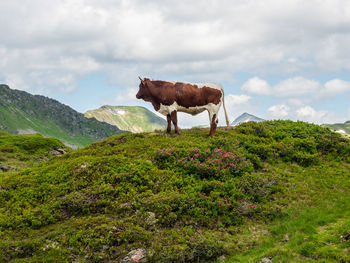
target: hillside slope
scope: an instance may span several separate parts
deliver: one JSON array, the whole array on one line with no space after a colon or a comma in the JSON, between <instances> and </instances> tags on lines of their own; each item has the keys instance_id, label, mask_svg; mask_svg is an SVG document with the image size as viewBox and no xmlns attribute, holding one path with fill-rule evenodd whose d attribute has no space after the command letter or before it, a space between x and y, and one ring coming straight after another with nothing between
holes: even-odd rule
<instances>
[{"instance_id":1,"label":"hillside slope","mask_svg":"<svg viewBox=\"0 0 350 263\"><path fill-rule=\"evenodd\" d=\"M167 122L163 119L159 117L147 109L143 107L133 106L112 106L106 105L94 110L90 110L85 113L85 117L91 118L93 117L100 121L108 123L117 127L122 130L133 132L149 132L160 129L162 130L166 128Z\"/></svg>"},{"instance_id":2,"label":"hillside slope","mask_svg":"<svg viewBox=\"0 0 350 263\"><path fill-rule=\"evenodd\" d=\"M91 119L85 118L83 114L77 112L68 106L62 104L57 101L43 96L33 95L23 91L15 90L10 89L7 85L0 85L0 129L10 133L39 133L45 136L57 138L66 143L78 146L85 146L92 142L102 139L121 132L117 127Z\"/></svg>"},{"instance_id":3,"label":"hillside slope","mask_svg":"<svg viewBox=\"0 0 350 263\"><path fill-rule=\"evenodd\" d=\"M349 136L350 136L350 121L344 123L330 124L326 124L322 125L322 126L330 128L330 129L340 133L345 134Z\"/></svg>"},{"instance_id":4,"label":"hillside slope","mask_svg":"<svg viewBox=\"0 0 350 263\"><path fill-rule=\"evenodd\" d=\"M222 255L226 256L225 262L258 262L264 257L271 257L275 262L349 262L350 236L350 141L320 126L290 121L270 121L257 123L246 123L229 130L219 128L214 138L207 137L208 129L182 130L182 136L168 136L161 132L146 134L127 134L114 136L85 148L53 159L36 167L14 174L0 175L0 262L119 262L124 258L126 263L128 253L136 249L147 257L148 262L212 262Z\"/></svg>"},{"instance_id":5,"label":"hillside slope","mask_svg":"<svg viewBox=\"0 0 350 263\"><path fill-rule=\"evenodd\" d=\"M0 131L0 173L7 170L9 171L26 169L44 161L48 160L51 156L56 155L60 155L70 151L67 147L62 144L58 139L52 138L44 138L39 134L17 135L10 134Z\"/></svg>"}]
</instances>

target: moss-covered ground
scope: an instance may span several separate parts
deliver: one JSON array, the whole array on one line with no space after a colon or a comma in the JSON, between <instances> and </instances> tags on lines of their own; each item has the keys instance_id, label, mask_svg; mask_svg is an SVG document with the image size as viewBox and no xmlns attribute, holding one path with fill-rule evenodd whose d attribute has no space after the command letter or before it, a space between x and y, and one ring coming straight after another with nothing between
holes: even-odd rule
<instances>
[{"instance_id":1,"label":"moss-covered ground","mask_svg":"<svg viewBox=\"0 0 350 263\"><path fill-rule=\"evenodd\" d=\"M51 157L50 151L57 149L61 149L67 152L71 150L63 145L58 139L54 138L46 138L39 134L15 135L0 131L0 164L13 168L12 170L21 170L37 165L42 162L46 161Z\"/></svg>"},{"instance_id":2,"label":"moss-covered ground","mask_svg":"<svg viewBox=\"0 0 350 263\"><path fill-rule=\"evenodd\" d=\"M114 136L79 150L50 160L32 168L14 173L0 175L0 262L118 262L132 250L138 248L146 249L148 262L213 262L220 257L226 262L257 262L264 257L271 257L274 262L350 262L350 242L346 237L350 227L350 141L325 128L301 122L281 121L269 121L258 123L247 123L230 130L219 129L214 138L209 138L207 129L183 130L181 136L168 136L161 132L142 134L127 134Z\"/></svg>"}]
</instances>

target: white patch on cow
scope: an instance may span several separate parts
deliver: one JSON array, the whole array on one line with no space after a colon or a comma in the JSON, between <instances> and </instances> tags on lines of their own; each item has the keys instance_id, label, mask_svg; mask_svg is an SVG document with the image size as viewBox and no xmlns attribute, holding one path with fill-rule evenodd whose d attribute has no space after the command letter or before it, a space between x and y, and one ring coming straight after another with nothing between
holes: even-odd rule
<instances>
[{"instance_id":1,"label":"white patch on cow","mask_svg":"<svg viewBox=\"0 0 350 263\"><path fill-rule=\"evenodd\" d=\"M172 112L174 111L183 112L193 115L195 115L207 110L209 114L209 117L210 123L215 113L216 115L215 121L217 121L218 115L219 110L222 103L222 99L219 100L221 101L217 104L209 103L206 105L200 106L188 107L188 108L180 106L175 101L174 103L170 105L166 105L160 104L160 108L158 112L166 116Z\"/></svg>"}]
</instances>

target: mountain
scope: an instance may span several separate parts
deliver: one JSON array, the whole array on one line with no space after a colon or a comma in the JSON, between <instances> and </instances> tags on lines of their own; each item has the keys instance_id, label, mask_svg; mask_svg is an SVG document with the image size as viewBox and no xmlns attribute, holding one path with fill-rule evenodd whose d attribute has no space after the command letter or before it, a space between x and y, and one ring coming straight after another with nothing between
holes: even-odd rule
<instances>
[{"instance_id":1,"label":"mountain","mask_svg":"<svg viewBox=\"0 0 350 263\"><path fill-rule=\"evenodd\" d=\"M323 124L322 126L329 128L331 128L330 129L345 135L350 136L350 121L348 121L344 123L328 124Z\"/></svg>"},{"instance_id":2,"label":"mountain","mask_svg":"<svg viewBox=\"0 0 350 263\"><path fill-rule=\"evenodd\" d=\"M85 117L91 118L93 117L100 121L108 123L117 127L122 130L129 131L134 133L143 132L149 132L160 129L166 129L167 123L163 118L159 117L147 109L143 107L135 106L111 106L107 105L99 108L99 109L87 111L85 114Z\"/></svg>"},{"instance_id":3,"label":"mountain","mask_svg":"<svg viewBox=\"0 0 350 263\"><path fill-rule=\"evenodd\" d=\"M52 157L48 161L18 172L2 173L0 177L0 262L146 262L141 257L146 257L148 262L220 262L225 257L225 262L263 262L262 258L271 257L271 262L350 262L349 245L350 231L350 140L317 125L288 121L245 122L234 129L219 128L215 136L209 139L206 129L183 129L181 136L167 136L161 131L139 134L130 133L113 136L62 156ZM18 149L9 145L0 149L1 153L12 151L15 157ZM25 140L16 144L27 144Z\"/></svg>"},{"instance_id":4,"label":"mountain","mask_svg":"<svg viewBox=\"0 0 350 263\"><path fill-rule=\"evenodd\" d=\"M85 118L83 114L77 112L68 106L57 101L40 95L32 95L26 92L17 90L12 90L6 85L0 85L0 129L10 133L18 134L27 133L39 133L47 137L54 137L59 139L69 145L78 146L85 146L95 141L108 137L112 135L121 133L122 131L116 127L106 123L102 123L94 119Z\"/></svg>"},{"instance_id":5,"label":"mountain","mask_svg":"<svg viewBox=\"0 0 350 263\"><path fill-rule=\"evenodd\" d=\"M261 118L260 118L245 112L246 113L244 113L235 119L231 124L231 126L235 126L240 124L243 123L251 121L260 122L265 120Z\"/></svg>"}]
</instances>

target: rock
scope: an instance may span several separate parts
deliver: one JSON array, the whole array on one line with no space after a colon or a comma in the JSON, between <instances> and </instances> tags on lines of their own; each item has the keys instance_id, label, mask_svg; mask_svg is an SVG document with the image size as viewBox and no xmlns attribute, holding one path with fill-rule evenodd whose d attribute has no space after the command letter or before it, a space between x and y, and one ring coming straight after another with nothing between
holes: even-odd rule
<instances>
[{"instance_id":1,"label":"rock","mask_svg":"<svg viewBox=\"0 0 350 263\"><path fill-rule=\"evenodd\" d=\"M341 236L342 241L345 242L350 241L350 230L345 233L345 234Z\"/></svg>"},{"instance_id":2,"label":"rock","mask_svg":"<svg viewBox=\"0 0 350 263\"><path fill-rule=\"evenodd\" d=\"M158 220L156 218L155 213L151 212L147 212L147 216L148 215L146 219L146 221L147 225L151 226L155 225Z\"/></svg>"},{"instance_id":3,"label":"rock","mask_svg":"<svg viewBox=\"0 0 350 263\"><path fill-rule=\"evenodd\" d=\"M0 170L4 172L7 172L11 170L14 170L14 168L7 166L6 166L2 164L0 164Z\"/></svg>"},{"instance_id":4,"label":"rock","mask_svg":"<svg viewBox=\"0 0 350 263\"><path fill-rule=\"evenodd\" d=\"M219 263L221 261L225 261L226 260L226 256L225 255L221 255L218 259Z\"/></svg>"},{"instance_id":5,"label":"rock","mask_svg":"<svg viewBox=\"0 0 350 263\"><path fill-rule=\"evenodd\" d=\"M287 233L282 240L284 242L288 242L289 241L289 237Z\"/></svg>"},{"instance_id":6,"label":"rock","mask_svg":"<svg viewBox=\"0 0 350 263\"><path fill-rule=\"evenodd\" d=\"M263 257L265 258L261 258L263 259L257 263L273 263L272 258L268 257Z\"/></svg>"},{"instance_id":7,"label":"rock","mask_svg":"<svg viewBox=\"0 0 350 263\"><path fill-rule=\"evenodd\" d=\"M147 262L146 257L146 250L144 249L139 249L141 248L134 250L130 251L126 257L121 261L121 263L125 263L140 262Z\"/></svg>"},{"instance_id":8,"label":"rock","mask_svg":"<svg viewBox=\"0 0 350 263\"><path fill-rule=\"evenodd\" d=\"M57 149L53 149L49 151L49 154L54 156L61 155L65 154L66 152L64 149L60 148L55 148Z\"/></svg>"}]
</instances>

